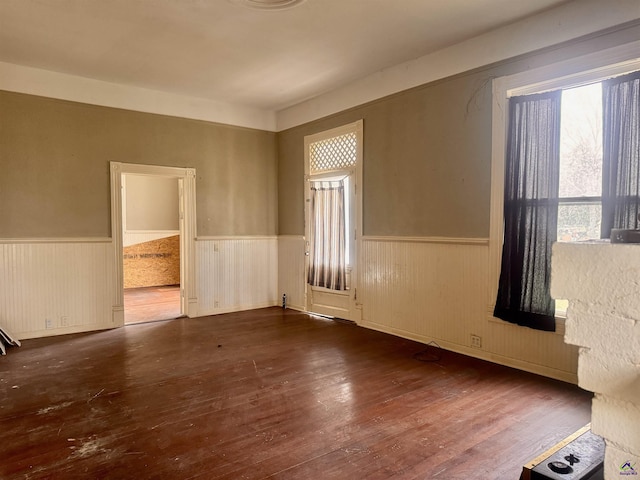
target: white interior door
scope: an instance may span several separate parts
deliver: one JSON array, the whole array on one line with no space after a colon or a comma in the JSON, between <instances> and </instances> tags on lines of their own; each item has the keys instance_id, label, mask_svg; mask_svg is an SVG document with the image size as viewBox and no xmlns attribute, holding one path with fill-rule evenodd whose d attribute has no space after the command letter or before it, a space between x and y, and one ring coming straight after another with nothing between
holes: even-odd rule
<instances>
[{"instance_id":1,"label":"white interior door","mask_svg":"<svg viewBox=\"0 0 640 480\"><path fill-rule=\"evenodd\" d=\"M311 136L305 137L305 235L306 274L305 285L306 309L311 312L351 320L357 322L361 319L361 311L357 296L358 278L359 237L361 230L361 196L360 192L362 157L362 121L357 122ZM344 282L338 282L338 285L327 286L327 282L318 282L315 276L309 276L313 263L323 262L324 255L318 254L315 249L319 242L329 241L313 227L318 219L322 220L323 213L314 207L313 184L341 183L344 189L344 207L341 219L344 223Z\"/></svg>"}]
</instances>

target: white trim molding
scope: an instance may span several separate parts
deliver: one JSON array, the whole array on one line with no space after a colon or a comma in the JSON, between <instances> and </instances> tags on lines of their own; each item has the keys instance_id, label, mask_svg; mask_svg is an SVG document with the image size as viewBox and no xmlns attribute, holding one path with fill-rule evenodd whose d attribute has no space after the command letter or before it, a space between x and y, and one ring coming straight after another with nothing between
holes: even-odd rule
<instances>
[{"instance_id":1,"label":"white trim molding","mask_svg":"<svg viewBox=\"0 0 640 480\"><path fill-rule=\"evenodd\" d=\"M0 89L4 90L96 105L207 121L269 131L281 131L411 88L479 67L555 45L636 20L640 17L637 0L616 0L613 6L611 0L581 0L567 3L413 60L389 67L328 92L276 111L231 104L225 102L114 83L0 61Z\"/></svg>"},{"instance_id":2,"label":"white trim molding","mask_svg":"<svg viewBox=\"0 0 640 480\"><path fill-rule=\"evenodd\" d=\"M362 326L401 337L427 344L431 342L435 342L441 347L447 350L501 365L574 384L578 383L577 373L564 371L564 370L533 362L493 353L462 345L438 338L429 337L411 332L371 323L367 322L363 322Z\"/></svg>"},{"instance_id":3,"label":"white trim molding","mask_svg":"<svg viewBox=\"0 0 640 480\"><path fill-rule=\"evenodd\" d=\"M466 238L444 237L416 237L394 236L372 236L368 235L361 238L365 242L369 241L380 242L400 242L423 243L451 244L464 245L489 245L489 238Z\"/></svg>"},{"instance_id":4,"label":"white trim molding","mask_svg":"<svg viewBox=\"0 0 640 480\"><path fill-rule=\"evenodd\" d=\"M112 241L111 237L62 237L52 238L37 237L33 238L0 238L0 244L42 244L65 243L111 243Z\"/></svg>"},{"instance_id":5,"label":"white trim molding","mask_svg":"<svg viewBox=\"0 0 640 480\"><path fill-rule=\"evenodd\" d=\"M237 240L275 240L279 238L277 235L246 235L236 236L229 235L225 236L197 236L195 240L199 242L206 241L214 241Z\"/></svg>"},{"instance_id":6,"label":"white trim molding","mask_svg":"<svg viewBox=\"0 0 640 480\"><path fill-rule=\"evenodd\" d=\"M0 90L29 94L101 106L119 108L148 113L165 115L270 131L275 131L275 112L262 109L230 104L213 100L182 95L132 86L112 83L73 75L3 62L0 62Z\"/></svg>"},{"instance_id":7,"label":"white trim molding","mask_svg":"<svg viewBox=\"0 0 640 480\"><path fill-rule=\"evenodd\" d=\"M277 131L285 130L389 95L470 70L573 40L589 34L622 25L640 18L640 11L637 0L615 0L615 7L610 0L581 0L568 3L516 22L407 62L387 68L326 93L281 110L277 114Z\"/></svg>"}]
</instances>

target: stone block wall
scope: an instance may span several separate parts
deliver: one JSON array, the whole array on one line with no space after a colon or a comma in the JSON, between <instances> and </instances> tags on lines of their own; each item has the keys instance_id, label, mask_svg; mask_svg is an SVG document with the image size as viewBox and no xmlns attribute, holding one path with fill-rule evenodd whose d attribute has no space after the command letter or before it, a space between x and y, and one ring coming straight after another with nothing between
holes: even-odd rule
<instances>
[{"instance_id":1,"label":"stone block wall","mask_svg":"<svg viewBox=\"0 0 640 480\"><path fill-rule=\"evenodd\" d=\"M595 393L592 408L592 431L605 439L605 479L640 478L640 245L614 244L603 242L556 243L553 248L551 291L553 298L569 300L565 329L565 342L579 346L578 379L580 387Z\"/></svg>"}]
</instances>

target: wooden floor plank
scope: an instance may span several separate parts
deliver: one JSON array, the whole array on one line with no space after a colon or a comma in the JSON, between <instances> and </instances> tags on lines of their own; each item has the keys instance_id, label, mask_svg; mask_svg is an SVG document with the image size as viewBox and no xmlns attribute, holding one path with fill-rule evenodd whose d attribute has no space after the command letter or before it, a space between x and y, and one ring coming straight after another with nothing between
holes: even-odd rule
<instances>
[{"instance_id":1,"label":"wooden floor plank","mask_svg":"<svg viewBox=\"0 0 640 480\"><path fill-rule=\"evenodd\" d=\"M0 360L0 478L102 478L285 479L328 478L486 480L517 479L524 462L589 422L591 395L574 386L445 351L438 362L423 363L413 358L425 345L363 328L277 308L216 316L132 325L112 331L30 340Z\"/></svg>"},{"instance_id":2,"label":"wooden floor plank","mask_svg":"<svg viewBox=\"0 0 640 480\"><path fill-rule=\"evenodd\" d=\"M180 307L180 285L170 285L168 286L161 286L130 288L124 289L124 308L125 324L131 324L178 318L181 314Z\"/></svg>"}]
</instances>

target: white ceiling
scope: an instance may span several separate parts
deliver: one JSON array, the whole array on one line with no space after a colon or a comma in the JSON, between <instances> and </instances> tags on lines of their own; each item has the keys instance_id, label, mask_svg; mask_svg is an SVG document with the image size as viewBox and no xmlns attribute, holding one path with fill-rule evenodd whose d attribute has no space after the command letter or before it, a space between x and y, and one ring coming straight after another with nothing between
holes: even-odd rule
<instances>
[{"instance_id":1,"label":"white ceiling","mask_svg":"<svg viewBox=\"0 0 640 480\"><path fill-rule=\"evenodd\" d=\"M114 83L273 111L281 110L387 68L431 53L568 2L564 0L307 0L297 7L276 11L254 10L242 6L237 0L0 0L0 61Z\"/></svg>"}]
</instances>

